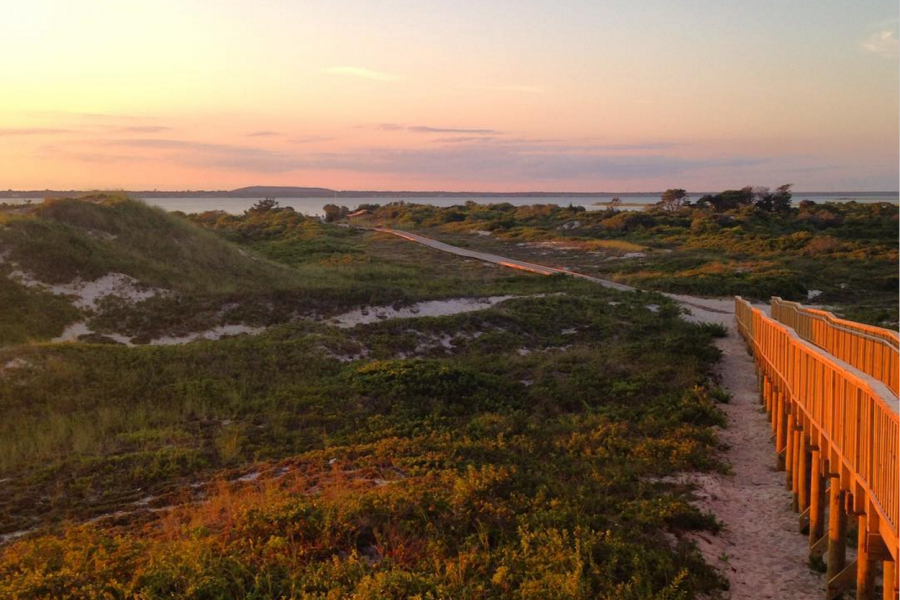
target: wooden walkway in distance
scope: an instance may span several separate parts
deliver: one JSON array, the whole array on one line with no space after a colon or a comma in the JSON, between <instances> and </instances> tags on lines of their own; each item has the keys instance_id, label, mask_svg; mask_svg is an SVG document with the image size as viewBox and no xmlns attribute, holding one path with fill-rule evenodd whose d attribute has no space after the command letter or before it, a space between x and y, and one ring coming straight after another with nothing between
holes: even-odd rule
<instances>
[{"instance_id":1,"label":"wooden walkway in distance","mask_svg":"<svg viewBox=\"0 0 900 600\"><path fill-rule=\"evenodd\" d=\"M826 311L805 307L798 303L786 301L774 296L771 304L772 318L794 329L801 337L863 372L882 382L897 396L900 376L900 334L895 331L842 319Z\"/></svg>"},{"instance_id":2,"label":"wooden walkway in distance","mask_svg":"<svg viewBox=\"0 0 900 600\"><path fill-rule=\"evenodd\" d=\"M754 356L759 374L760 398L768 414L775 441L776 467L786 473L785 487L792 492L794 509L800 513L800 531L808 531L811 560L827 558L827 600L835 598L855 586L858 599L874 599L877 565L881 563L884 599L898 598L897 558L898 554L898 430L899 426L897 398L884 382L896 381L880 361L890 359L888 350L873 352L872 348L881 346L867 326L841 320L823 311L814 318L773 302L773 314L800 326L804 336L736 296L735 312L738 328ZM848 564L846 550L848 528L855 521L857 528L857 558ZM856 325L860 340L851 340L846 337L852 335ZM861 369L844 361L849 359L869 369ZM784 315L785 310L795 311L794 315ZM840 330L828 332L836 324Z\"/></svg>"}]
</instances>

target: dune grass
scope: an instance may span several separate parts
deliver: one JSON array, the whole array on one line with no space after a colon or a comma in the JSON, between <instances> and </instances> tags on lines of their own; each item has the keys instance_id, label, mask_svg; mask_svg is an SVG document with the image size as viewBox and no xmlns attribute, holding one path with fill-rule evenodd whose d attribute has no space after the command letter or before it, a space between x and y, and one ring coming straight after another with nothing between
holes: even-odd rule
<instances>
[{"instance_id":1,"label":"dune grass","mask_svg":"<svg viewBox=\"0 0 900 600\"><path fill-rule=\"evenodd\" d=\"M0 458L2 530L20 529L136 509L133 503L148 495L182 505L171 512L116 517L19 542L0 550L0 593L22 598L90 596L97 589L122 597L163 598L291 597L328 598L343 595L365 598L451 597L456 598L677 598L716 593L723 584L687 542L669 542L664 534L716 528L715 521L689 505L687 490L650 479L682 470L718 468L713 426L724 423L709 386L708 369L718 354L709 342L716 331L682 322L674 305L655 295L623 294L572 279L531 277L550 295L513 300L484 311L447 317L382 322L347 330L301 323L279 327L260 337L168 347L129 348L88 345L33 346L16 355L27 364L0 377ZM191 482L234 478L252 469L268 473L252 484L225 483L203 486L208 504L193 505ZM367 348L367 359L341 363L333 355ZM454 339L451 352L439 344L423 348L425 339ZM664 307L657 313L645 308L648 301Z\"/></svg>"},{"instance_id":2,"label":"dune grass","mask_svg":"<svg viewBox=\"0 0 900 600\"><path fill-rule=\"evenodd\" d=\"M0 346L7 344L22 344L34 341L51 339L60 335L67 324L77 320L80 312L66 299L40 290L27 288L12 281L7 277L9 269L0 265L0 334Z\"/></svg>"},{"instance_id":3,"label":"dune grass","mask_svg":"<svg viewBox=\"0 0 900 600\"><path fill-rule=\"evenodd\" d=\"M499 290L514 286L533 286L503 273L474 269L455 261L382 240L373 244L373 235L324 224L288 209L252 211L240 216L215 215L215 219L170 214L120 195L101 194L85 198L53 200L25 207L7 207L0 233L0 251L5 262L0 267L0 292L13 308L0 314L0 345L46 340L58 336L66 325L84 319L95 332L129 335L136 344L158 337L186 335L224 324L267 326L302 317L331 314L362 305L399 303L467 294L493 280ZM29 288L9 276L14 267L47 284L94 280L113 272L134 277L139 285L165 292L138 303L112 298L102 301L95 311L73 309L70 301L37 288ZM431 276L439 268L443 277Z\"/></svg>"},{"instance_id":4,"label":"dune grass","mask_svg":"<svg viewBox=\"0 0 900 600\"><path fill-rule=\"evenodd\" d=\"M124 273L149 286L190 293L230 293L244 290L277 289L298 285L299 279L290 270L268 262L247 256L220 238L160 209L124 196L103 194L99 196L75 199L52 199L33 206L27 213L10 217L0 232L0 243L7 252L7 257L40 280L49 283L66 283L76 277L92 281L110 272Z\"/></svg>"}]
</instances>

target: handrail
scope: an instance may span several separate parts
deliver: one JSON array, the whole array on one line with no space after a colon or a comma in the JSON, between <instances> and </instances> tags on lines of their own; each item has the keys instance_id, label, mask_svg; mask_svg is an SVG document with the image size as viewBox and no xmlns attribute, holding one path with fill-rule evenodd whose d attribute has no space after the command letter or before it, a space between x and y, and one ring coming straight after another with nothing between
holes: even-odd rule
<instances>
[{"instance_id":1,"label":"handrail","mask_svg":"<svg viewBox=\"0 0 900 600\"><path fill-rule=\"evenodd\" d=\"M900 334L891 330L842 319L827 311L805 307L799 303L787 301L774 296L771 301L772 316L776 320L792 328L803 338L883 383L897 396L900 382Z\"/></svg>"},{"instance_id":2,"label":"handrail","mask_svg":"<svg viewBox=\"0 0 900 600\"><path fill-rule=\"evenodd\" d=\"M792 440L794 430L826 460L834 483L851 494L856 514L868 513L867 530L882 537L894 562L898 556L898 514L900 510L898 466L898 430L900 426L897 403L881 384L867 379L850 366L807 343L795 331L767 316L739 297L735 297L735 314L739 331L751 347L759 368L765 397L777 399L777 412L773 400L766 399L774 430L777 422L776 451L786 451L790 464L792 447L796 455L798 446ZM805 486L807 475L801 472L796 481L798 486ZM780 431L786 418L789 434ZM812 465L813 474L821 466ZM804 319L803 325L813 321Z\"/></svg>"}]
</instances>

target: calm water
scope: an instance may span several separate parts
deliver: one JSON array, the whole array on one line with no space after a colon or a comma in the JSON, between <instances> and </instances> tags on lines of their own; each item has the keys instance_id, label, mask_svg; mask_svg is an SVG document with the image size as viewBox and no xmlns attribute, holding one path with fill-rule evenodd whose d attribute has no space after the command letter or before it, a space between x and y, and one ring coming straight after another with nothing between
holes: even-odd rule
<instances>
[{"instance_id":1,"label":"calm water","mask_svg":"<svg viewBox=\"0 0 900 600\"><path fill-rule=\"evenodd\" d=\"M473 196L405 198L398 199L408 203L427 204L444 207L463 204L470 200L481 204L500 203L507 203L519 206L538 204L550 204L583 206L588 210L596 210L606 208L595 204L599 202L608 202L615 194L580 197L485 197ZM207 198L170 198L148 198L144 200L149 204L158 206L168 211L181 211L187 213L196 213L213 210L220 210L235 214L239 214L251 207L258 199L254 198L213 197ZM376 198L277 198L278 202L283 206L289 206L305 215L324 215L323 207L327 204L345 205L352 209L361 204L386 204L395 200L387 197ZM855 200L861 202L898 202L898 194L870 193L850 196L837 194L831 195L813 195L798 193L794 196L794 203L807 199L818 202ZM659 201L659 195L624 195L620 197L625 204L633 204L649 205ZM5 199L4 202L16 203L17 199ZM696 200L701 195L695 194L690 197Z\"/></svg>"}]
</instances>

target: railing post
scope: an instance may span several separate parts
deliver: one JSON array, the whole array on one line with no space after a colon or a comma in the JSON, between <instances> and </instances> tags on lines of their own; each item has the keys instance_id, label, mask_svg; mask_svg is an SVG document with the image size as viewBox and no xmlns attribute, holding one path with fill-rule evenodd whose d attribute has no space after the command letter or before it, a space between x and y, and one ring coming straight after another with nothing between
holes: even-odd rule
<instances>
[{"instance_id":1,"label":"railing post","mask_svg":"<svg viewBox=\"0 0 900 600\"><path fill-rule=\"evenodd\" d=\"M816 550L821 547L820 542L824 535L826 496L826 480L823 473L827 472L827 460L821 460L821 450L817 448L812 451L810 509L809 532L810 557L817 557L823 554L825 550Z\"/></svg>"},{"instance_id":2,"label":"railing post","mask_svg":"<svg viewBox=\"0 0 900 600\"><path fill-rule=\"evenodd\" d=\"M799 423L796 419L792 437L793 443L791 479L792 501L792 507L795 512L801 512L799 495L800 487L800 481L803 476L800 466L801 466L800 454L802 433Z\"/></svg>"},{"instance_id":3,"label":"railing post","mask_svg":"<svg viewBox=\"0 0 900 600\"><path fill-rule=\"evenodd\" d=\"M786 444L786 422L785 408L782 393L775 392L775 399L776 438L776 469L780 471L785 470L785 460L783 454Z\"/></svg>"},{"instance_id":4,"label":"railing post","mask_svg":"<svg viewBox=\"0 0 900 600\"><path fill-rule=\"evenodd\" d=\"M856 596L857 600L874 600L875 574L874 561L871 556L867 542L867 515L863 513L858 516L857 570L856 585Z\"/></svg>"},{"instance_id":5,"label":"railing post","mask_svg":"<svg viewBox=\"0 0 900 600\"><path fill-rule=\"evenodd\" d=\"M757 366L758 391L760 404L765 405L766 403L765 393L764 386L764 375L761 369Z\"/></svg>"},{"instance_id":6,"label":"railing post","mask_svg":"<svg viewBox=\"0 0 900 600\"><path fill-rule=\"evenodd\" d=\"M799 434L798 465L798 489L797 493L798 499L798 512L804 512L809 505L808 490L808 473L809 475L807 440L805 432L801 429L798 433Z\"/></svg>"},{"instance_id":7,"label":"railing post","mask_svg":"<svg viewBox=\"0 0 900 600\"><path fill-rule=\"evenodd\" d=\"M895 591L897 586L896 575L896 562L888 560L883 562L883 600L894 600L898 597Z\"/></svg>"},{"instance_id":8,"label":"railing post","mask_svg":"<svg viewBox=\"0 0 900 600\"><path fill-rule=\"evenodd\" d=\"M832 580L846 567L846 551L847 517L844 507L846 493L840 487L840 477L835 477L831 483L829 498L829 522L826 579L828 586L827 598L833 598Z\"/></svg>"},{"instance_id":9,"label":"railing post","mask_svg":"<svg viewBox=\"0 0 900 600\"><path fill-rule=\"evenodd\" d=\"M794 465L794 445L795 435L793 414L789 411L786 418L785 431L785 486L788 491L792 490Z\"/></svg>"}]
</instances>

